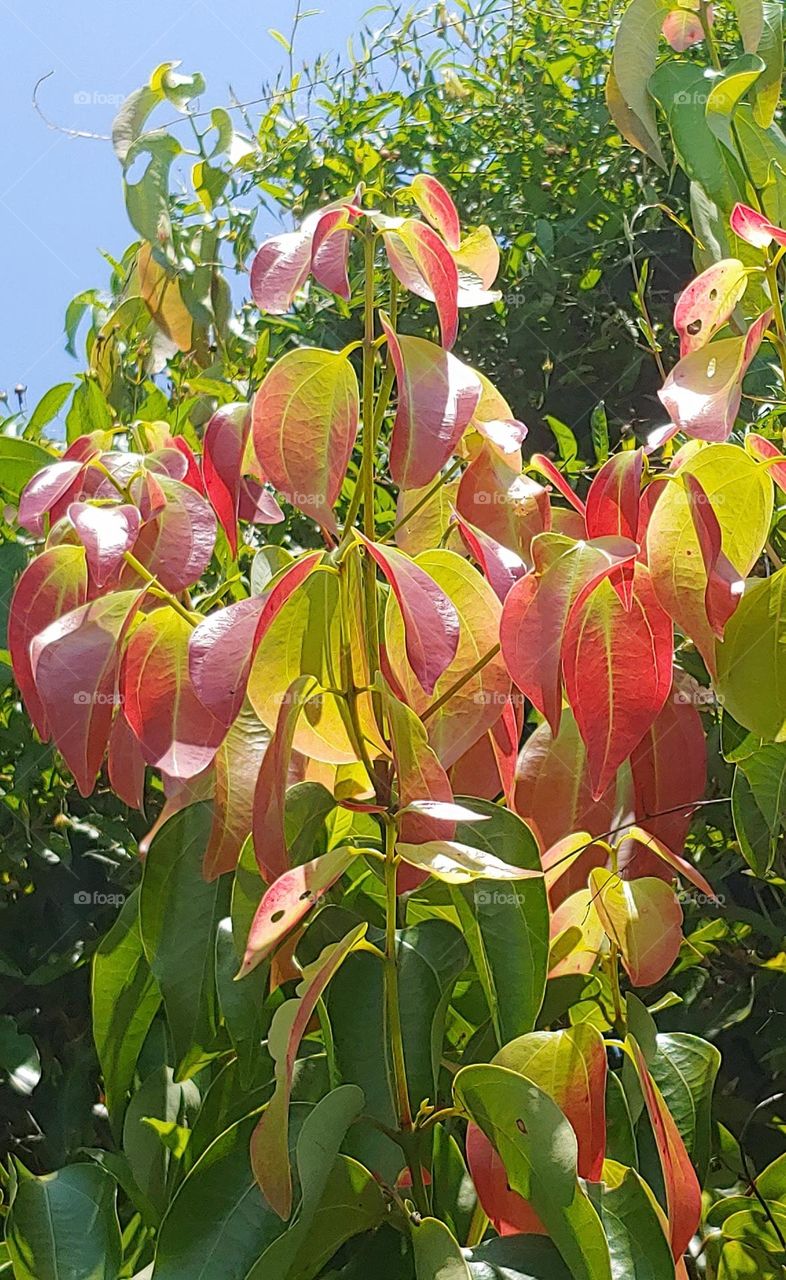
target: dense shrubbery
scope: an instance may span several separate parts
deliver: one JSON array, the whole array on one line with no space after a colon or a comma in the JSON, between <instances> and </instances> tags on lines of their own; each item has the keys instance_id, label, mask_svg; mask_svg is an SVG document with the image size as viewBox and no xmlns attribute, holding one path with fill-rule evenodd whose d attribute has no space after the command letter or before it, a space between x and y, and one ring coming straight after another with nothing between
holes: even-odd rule
<instances>
[{"instance_id":1,"label":"dense shrubbery","mask_svg":"<svg viewBox=\"0 0 786 1280\"><path fill-rule=\"evenodd\" d=\"M616 138L602 102L611 17L600 3L562 17L538 9L523 28L494 3L464 25L439 11L430 35L411 22L383 44L399 71L393 91L376 84L373 47L333 90L326 65L311 69L311 88L274 87L259 126L195 108L203 83L162 66L119 113L113 143L123 167L127 208L138 239L115 266L110 295L83 294L68 311L69 342L86 319L87 369L0 436L6 516L0 569L15 587L2 695L4 879L0 1069L6 1074L5 1267L13 1277L310 1278L523 1276L538 1280L781 1274L786 1220L780 1117L784 730L781 391L786 339L780 296L783 137L773 121L782 71L777 6L740 5L741 39L729 15L635 0L620 22L607 92L614 119L639 154ZM294 230L257 238L252 210L257 197L295 213ZM690 202L697 274L670 318L672 294L690 279L682 192ZM175 110L192 115L199 149L165 124ZM67 402L65 449L46 444L46 428ZM251 264L251 300L236 308L233 275ZM671 146L679 169L667 192L663 155ZM190 188L176 197L173 172L188 163Z\"/></svg>"}]
</instances>

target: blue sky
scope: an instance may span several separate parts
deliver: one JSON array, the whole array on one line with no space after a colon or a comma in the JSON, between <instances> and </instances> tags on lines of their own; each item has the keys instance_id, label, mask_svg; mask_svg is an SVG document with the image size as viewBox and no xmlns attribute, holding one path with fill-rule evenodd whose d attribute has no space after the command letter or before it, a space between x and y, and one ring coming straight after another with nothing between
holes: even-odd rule
<instances>
[{"instance_id":1,"label":"blue sky","mask_svg":"<svg viewBox=\"0 0 786 1280\"><path fill-rule=\"evenodd\" d=\"M32 108L31 95L37 79L52 70L55 74L40 87L40 102L48 117L67 127L108 134L117 101L144 82L159 62L181 59L184 71L201 70L206 77L208 106L226 103L230 83L240 100L254 97L287 59L283 48L267 33L270 26L289 32L296 0L109 0L0 0L3 59L0 77L0 109L4 123L3 164L0 173L0 235L4 305L3 341L0 350L0 387L10 393L17 381L28 385L27 406L32 408L48 387L71 376L81 367L64 352L63 315L69 299L84 288L104 285L109 271L98 250L119 254L133 237L123 206L119 166L109 143L67 137L48 129ZM305 19L298 35L297 59L312 58L319 52L342 52L373 0L306 0L303 9L322 11Z\"/></svg>"}]
</instances>

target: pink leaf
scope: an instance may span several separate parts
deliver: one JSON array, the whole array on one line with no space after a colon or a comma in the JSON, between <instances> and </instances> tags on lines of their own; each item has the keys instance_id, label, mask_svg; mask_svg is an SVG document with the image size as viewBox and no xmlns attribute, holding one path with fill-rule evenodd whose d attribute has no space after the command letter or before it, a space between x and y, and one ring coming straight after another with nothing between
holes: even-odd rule
<instances>
[{"instance_id":1,"label":"pink leaf","mask_svg":"<svg viewBox=\"0 0 786 1280\"><path fill-rule=\"evenodd\" d=\"M683 52L704 39L704 30L698 13L687 12L683 9L675 9L667 14L662 24L662 34L673 50Z\"/></svg>"},{"instance_id":2,"label":"pink leaf","mask_svg":"<svg viewBox=\"0 0 786 1280\"><path fill-rule=\"evenodd\" d=\"M539 471L554 485L557 490L582 517L585 513L585 505L568 483L565 478L549 458L542 454L535 453L530 460L530 466Z\"/></svg>"},{"instance_id":3,"label":"pink leaf","mask_svg":"<svg viewBox=\"0 0 786 1280\"><path fill-rule=\"evenodd\" d=\"M85 549L91 577L97 587L102 587L113 577L122 563L125 552L133 549L139 530L141 521L138 509L128 504L110 507L83 503L72 503L68 510L68 515Z\"/></svg>"},{"instance_id":4,"label":"pink leaf","mask_svg":"<svg viewBox=\"0 0 786 1280\"><path fill-rule=\"evenodd\" d=\"M671 848L682 848L689 828L694 807L704 796L707 779L707 748L701 716L685 694L676 688L631 757L636 819L651 833ZM638 848L619 862L625 875L656 875L651 856L640 854Z\"/></svg>"},{"instance_id":5,"label":"pink leaf","mask_svg":"<svg viewBox=\"0 0 786 1280\"><path fill-rule=\"evenodd\" d=\"M243 844L251 832L253 820L253 802L257 780L270 737L269 731L260 722L250 707L246 705L234 721L215 755L213 766L215 781L213 796L213 820L202 867L203 878L208 881L235 869Z\"/></svg>"},{"instance_id":6,"label":"pink leaf","mask_svg":"<svg viewBox=\"0 0 786 1280\"><path fill-rule=\"evenodd\" d=\"M452 455L481 398L481 383L475 372L450 353L424 339L397 335L383 313L382 320L397 378L398 402L390 449L390 470L395 483L404 489L418 488L429 484Z\"/></svg>"},{"instance_id":7,"label":"pink leaf","mask_svg":"<svg viewBox=\"0 0 786 1280\"><path fill-rule=\"evenodd\" d=\"M62 460L46 466L33 477L25 487L21 495L18 515L19 523L33 535L40 536L44 531L44 518L58 502L71 488L84 470L84 463L80 460Z\"/></svg>"},{"instance_id":8,"label":"pink leaf","mask_svg":"<svg viewBox=\"0 0 786 1280\"><path fill-rule=\"evenodd\" d=\"M259 309L275 314L283 314L288 311L296 294L304 285L311 269L311 256L312 234L305 227L297 231L285 233L271 238L261 245L252 263L250 281L252 297Z\"/></svg>"},{"instance_id":9,"label":"pink leaf","mask_svg":"<svg viewBox=\"0 0 786 1280\"><path fill-rule=\"evenodd\" d=\"M117 700L117 675L124 636L140 602L139 591L117 592L84 605L56 620L34 640L31 649L31 661L37 689L44 707L46 720L58 749L72 772L81 794L88 795L92 790L106 750Z\"/></svg>"},{"instance_id":10,"label":"pink leaf","mask_svg":"<svg viewBox=\"0 0 786 1280\"><path fill-rule=\"evenodd\" d=\"M762 248L767 248L774 238L780 245L786 245L786 232L772 223L761 213L741 203L736 203L730 216L730 226L735 235L753 247Z\"/></svg>"},{"instance_id":11,"label":"pink leaf","mask_svg":"<svg viewBox=\"0 0 786 1280\"><path fill-rule=\"evenodd\" d=\"M253 839L256 858L262 877L267 884L271 884L289 868L289 857L285 832L285 800L293 740L298 718L309 699L314 696L317 685L313 677L305 675L297 678L282 695L274 733L269 743L258 775L253 806Z\"/></svg>"},{"instance_id":12,"label":"pink leaf","mask_svg":"<svg viewBox=\"0 0 786 1280\"><path fill-rule=\"evenodd\" d=\"M127 806L140 810L144 807L145 761L138 741L125 718L120 706L113 721L109 739L107 767L109 780L112 789Z\"/></svg>"},{"instance_id":13,"label":"pink leaf","mask_svg":"<svg viewBox=\"0 0 786 1280\"><path fill-rule=\"evenodd\" d=\"M245 404L231 404L220 407L208 421L204 434L202 467L206 492L229 543L232 556L236 558L238 537L237 524L244 456L251 423L249 406Z\"/></svg>"},{"instance_id":14,"label":"pink leaf","mask_svg":"<svg viewBox=\"0 0 786 1280\"><path fill-rule=\"evenodd\" d=\"M729 319L747 286L748 276L744 263L735 258L728 258L714 263L697 277L680 295L674 311L674 326L680 338L680 355L684 356L703 347Z\"/></svg>"},{"instance_id":15,"label":"pink leaf","mask_svg":"<svg viewBox=\"0 0 786 1280\"><path fill-rule=\"evenodd\" d=\"M351 236L347 223L351 218L346 207L331 210L320 217L315 230L312 245L311 267L315 280L325 288L348 301L352 296L348 276L348 261Z\"/></svg>"},{"instance_id":16,"label":"pink leaf","mask_svg":"<svg viewBox=\"0 0 786 1280\"><path fill-rule=\"evenodd\" d=\"M459 639L459 618L454 605L443 591L425 571L405 554L391 547L383 547L356 533L364 546L380 568L391 586L400 608L404 624L406 651L411 668L425 692L431 694L438 679L456 656Z\"/></svg>"},{"instance_id":17,"label":"pink leaf","mask_svg":"<svg viewBox=\"0 0 786 1280\"><path fill-rule=\"evenodd\" d=\"M415 219L406 219L394 230L384 232L383 238L391 269L404 287L419 296L435 302L439 318L443 347L450 349L454 345L458 331L458 297L459 283L457 267L446 245L439 235L425 224Z\"/></svg>"},{"instance_id":18,"label":"pink leaf","mask_svg":"<svg viewBox=\"0 0 786 1280\"><path fill-rule=\"evenodd\" d=\"M136 541L134 555L159 581L169 591L178 593L192 586L199 580L210 561L214 549L216 534L216 520L212 509L200 494L184 483L166 478L161 478L155 482L165 498L165 505L143 524ZM130 568L123 578L124 583L133 572Z\"/></svg>"},{"instance_id":19,"label":"pink leaf","mask_svg":"<svg viewBox=\"0 0 786 1280\"><path fill-rule=\"evenodd\" d=\"M418 174L413 180L410 190L421 212L441 236L450 250L457 251L460 246L461 232L458 212L448 192L436 178L427 174Z\"/></svg>"},{"instance_id":20,"label":"pink leaf","mask_svg":"<svg viewBox=\"0 0 786 1280\"><path fill-rule=\"evenodd\" d=\"M520 461L513 465L490 444L485 444L463 472L455 505L466 521L518 555L527 565L531 565L531 549L533 538L551 527L552 515L547 490L520 472Z\"/></svg>"},{"instance_id":21,"label":"pink leaf","mask_svg":"<svg viewBox=\"0 0 786 1280\"><path fill-rule=\"evenodd\" d=\"M464 519L462 515L456 512L456 520L465 543L500 600L503 603L511 589L527 571L527 566L522 558L514 551L504 546L482 530L477 528Z\"/></svg>"},{"instance_id":22,"label":"pink leaf","mask_svg":"<svg viewBox=\"0 0 786 1280\"><path fill-rule=\"evenodd\" d=\"M770 463L768 470L774 481L782 491L786 492L786 456L777 448L775 444L758 434L750 431L745 438L745 445L748 452L758 460ZM772 459L780 459L778 463L772 465Z\"/></svg>"},{"instance_id":23,"label":"pink leaf","mask_svg":"<svg viewBox=\"0 0 786 1280\"><path fill-rule=\"evenodd\" d=\"M746 336L718 340L682 358L668 375L663 387L658 393L676 428L693 437L714 442L726 441L734 426L742 397L742 380L760 345L773 312L770 308L751 325Z\"/></svg>"},{"instance_id":24,"label":"pink leaf","mask_svg":"<svg viewBox=\"0 0 786 1280\"><path fill-rule=\"evenodd\" d=\"M256 524L277 524L284 520L284 513L273 495L257 480L251 477L244 477L241 481L238 513L241 520Z\"/></svg>"}]
</instances>

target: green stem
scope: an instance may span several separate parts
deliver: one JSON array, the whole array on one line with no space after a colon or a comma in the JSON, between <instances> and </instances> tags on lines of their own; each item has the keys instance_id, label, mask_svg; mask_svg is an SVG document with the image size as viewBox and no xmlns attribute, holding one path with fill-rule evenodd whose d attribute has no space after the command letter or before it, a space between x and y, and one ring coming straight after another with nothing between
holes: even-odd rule
<instances>
[{"instance_id":1,"label":"green stem","mask_svg":"<svg viewBox=\"0 0 786 1280\"><path fill-rule=\"evenodd\" d=\"M397 864L395 854L396 829L393 820L385 819L385 887L386 909L385 970L385 1001L387 1028L391 1051L394 1085L400 1126L403 1131L411 1132L413 1124L407 1084L401 1019L396 940L396 878ZM413 1191L416 1186L419 1169L412 1167ZM419 1160L415 1158L412 1165L419 1165Z\"/></svg>"},{"instance_id":2,"label":"green stem","mask_svg":"<svg viewBox=\"0 0 786 1280\"><path fill-rule=\"evenodd\" d=\"M422 713L421 720L425 721L439 710L451 699L480 671L499 653L501 645L498 643L484 655L442 695Z\"/></svg>"},{"instance_id":3,"label":"green stem","mask_svg":"<svg viewBox=\"0 0 786 1280\"><path fill-rule=\"evenodd\" d=\"M411 508L407 510L402 517L382 540L384 542L390 541L400 529L408 523L433 497L445 484L451 480L460 469L462 460L456 459L451 465L448 470L439 476Z\"/></svg>"},{"instance_id":4,"label":"green stem","mask_svg":"<svg viewBox=\"0 0 786 1280\"><path fill-rule=\"evenodd\" d=\"M786 325L777 275L777 267L774 262L769 262L766 268L766 278L774 312L775 329L777 334L777 346L782 368L786 375Z\"/></svg>"},{"instance_id":5,"label":"green stem","mask_svg":"<svg viewBox=\"0 0 786 1280\"><path fill-rule=\"evenodd\" d=\"M619 976L619 949L616 943L612 942L610 954L609 972L615 1019L615 1026L620 1035L624 1037L626 1020L624 1015Z\"/></svg>"},{"instance_id":6,"label":"green stem","mask_svg":"<svg viewBox=\"0 0 786 1280\"><path fill-rule=\"evenodd\" d=\"M156 577L129 552L124 552L124 561L151 587L153 593L172 607L192 628L197 625L193 616L173 594L164 588Z\"/></svg>"}]
</instances>

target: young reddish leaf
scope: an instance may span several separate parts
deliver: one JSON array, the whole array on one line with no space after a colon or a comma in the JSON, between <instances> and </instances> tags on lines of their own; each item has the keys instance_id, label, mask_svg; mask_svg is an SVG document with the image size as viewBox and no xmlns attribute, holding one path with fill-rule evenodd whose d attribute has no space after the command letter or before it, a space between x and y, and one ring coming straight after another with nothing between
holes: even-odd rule
<instances>
[{"instance_id":1,"label":"young reddish leaf","mask_svg":"<svg viewBox=\"0 0 786 1280\"><path fill-rule=\"evenodd\" d=\"M602 868L594 868L589 875L594 904L608 937L619 947L624 967L634 986L651 986L665 976L676 958L682 941L682 909L671 885L658 878L646 877L635 880L622 880L618 873Z\"/></svg>"},{"instance_id":2,"label":"young reddish leaf","mask_svg":"<svg viewBox=\"0 0 786 1280\"><path fill-rule=\"evenodd\" d=\"M546 884L551 907L555 908L586 887L589 873L593 868L607 866L611 853L610 846L603 840L595 840L586 832L576 832L546 849L541 858L546 877Z\"/></svg>"},{"instance_id":3,"label":"young reddish leaf","mask_svg":"<svg viewBox=\"0 0 786 1280\"><path fill-rule=\"evenodd\" d=\"M315 280L325 288L348 301L352 298L348 275L348 261L351 236L349 225L355 217L346 206L323 213L315 228L312 244L311 267Z\"/></svg>"},{"instance_id":4,"label":"young reddish leaf","mask_svg":"<svg viewBox=\"0 0 786 1280\"><path fill-rule=\"evenodd\" d=\"M296 294L304 285L311 268L312 234L305 226L298 230L272 237L263 243L257 251L251 267L250 284L252 297L259 309L275 314L283 314L288 311Z\"/></svg>"},{"instance_id":5,"label":"young reddish leaf","mask_svg":"<svg viewBox=\"0 0 786 1280\"><path fill-rule=\"evenodd\" d=\"M391 440L389 464L393 481L403 489L418 488L429 484L452 455L481 398L481 385L476 373L450 353L424 339L397 335L383 313L382 320L397 378L398 402Z\"/></svg>"},{"instance_id":6,"label":"young reddish leaf","mask_svg":"<svg viewBox=\"0 0 786 1280\"><path fill-rule=\"evenodd\" d=\"M358 532L357 536L382 571L390 585L400 608L404 626L404 637L408 661L421 686L427 694L433 693L436 682L456 656L459 642L459 619L455 606L441 588L416 562L395 549L374 543Z\"/></svg>"},{"instance_id":7,"label":"young reddish leaf","mask_svg":"<svg viewBox=\"0 0 786 1280\"><path fill-rule=\"evenodd\" d=\"M536 1213L525 1199L510 1188L505 1167L499 1154L480 1128L473 1123L469 1123L466 1135L466 1154L468 1167L482 1208L494 1228L500 1236L523 1235L547 1235L546 1231Z\"/></svg>"},{"instance_id":8,"label":"young reddish leaf","mask_svg":"<svg viewBox=\"0 0 786 1280\"><path fill-rule=\"evenodd\" d=\"M741 402L743 378L760 345L772 313L771 308L752 323L745 336L718 340L683 357L668 375L663 387L658 394L676 428L695 438L711 441L725 441L733 429Z\"/></svg>"},{"instance_id":9,"label":"young reddish leaf","mask_svg":"<svg viewBox=\"0 0 786 1280\"><path fill-rule=\"evenodd\" d=\"M140 527L140 514L137 508L129 504L113 506L102 506L86 503L73 503L68 509L68 517L76 530L85 549L90 576L96 587L103 587L116 573L122 563L125 552L133 549Z\"/></svg>"},{"instance_id":10,"label":"young reddish leaf","mask_svg":"<svg viewBox=\"0 0 786 1280\"><path fill-rule=\"evenodd\" d=\"M297 1050L320 998L345 958L363 940L368 926L362 922L338 943L325 948L316 961L305 969L295 999L288 1000L276 1010L268 1034L268 1049L275 1062L275 1091L260 1119L251 1140L251 1165L257 1181L268 1203L282 1219L288 1220L292 1211L292 1182L289 1164L289 1108Z\"/></svg>"},{"instance_id":11,"label":"young reddish leaf","mask_svg":"<svg viewBox=\"0 0 786 1280\"><path fill-rule=\"evenodd\" d=\"M547 491L528 476L521 475L517 452L509 458L501 456L496 446L486 443L464 471L459 487L455 506L468 522L520 556L527 565L531 564L531 545L534 537L550 529L552 515Z\"/></svg>"},{"instance_id":12,"label":"young reddish leaf","mask_svg":"<svg viewBox=\"0 0 786 1280\"><path fill-rule=\"evenodd\" d=\"M514 551L504 546L482 530L472 525L457 511L456 519L464 542L486 577L499 599L503 604L511 589L527 571L527 566L522 558Z\"/></svg>"},{"instance_id":13,"label":"young reddish leaf","mask_svg":"<svg viewBox=\"0 0 786 1280\"><path fill-rule=\"evenodd\" d=\"M634 840L643 846L680 876L687 880L700 890L710 901L717 904L718 900L709 883L696 868L680 855L672 851L661 841L639 826L634 825L625 831L625 838Z\"/></svg>"},{"instance_id":14,"label":"young reddish leaf","mask_svg":"<svg viewBox=\"0 0 786 1280\"><path fill-rule=\"evenodd\" d=\"M124 713L139 742L146 761L174 778L189 779L210 766L227 729L198 699L189 675L188 664L188 643L192 629L187 621L168 605L150 612L132 632L128 641L121 671L121 689Z\"/></svg>"},{"instance_id":15,"label":"young reddish leaf","mask_svg":"<svg viewBox=\"0 0 786 1280\"><path fill-rule=\"evenodd\" d=\"M348 848L343 846L330 850L323 855L283 873L266 890L251 924L244 956L237 978L245 977L274 950L281 940L297 926L344 873L355 855Z\"/></svg>"},{"instance_id":16,"label":"young reddish leaf","mask_svg":"<svg viewBox=\"0 0 786 1280\"><path fill-rule=\"evenodd\" d=\"M627 611L609 582L603 580L569 616L563 642L563 668L567 695L586 746L594 797L598 798L613 780L616 771L640 742L668 698L672 683L673 625L655 597L648 570L637 563L630 607Z\"/></svg>"},{"instance_id":17,"label":"young reddish leaf","mask_svg":"<svg viewBox=\"0 0 786 1280\"><path fill-rule=\"evenodd\" d=\"M489 731L491 745L498 769L504 797L509 808L513 808L513 799L515 788L517 759L523 719L523 708L520 703L518 711L512 696L509 696L500 718Z\"/></svg>"},{"instance_id":18,"label":"young reddish leaf","mask_svg":"<svg viewBox=\"0 0 786 1280\"><path fill-rule=\"evenodd\" d=\"M12 597L8 620L8 642L14 678L23 698L28 713L40 737L45 741L49 736L44 707L36 688L31 665L30 647L34 638L54 621L82 605L87 599L87 573L85 552L82 546L63 544L45 550L28 564L19 578Z\"/></svg>"},{"instance_id":19,"label":"young reddish leaf","mask_svg":"<svg viewBox=\"0 0 786 1280\"><path fill-rule=\"evenodd\" d=\"M449 250L440 236L427 225L415 219L405 219L393 230L384 231L383 238L390 267L404 287L419 296L435 302L439 319L443 347L450 349L454 345L458 331L458 298L459 282L457 266Z\"/></svg>"},{"instance_id":20,"label":"young reddish leaf","mask_svg":"<svg viewBox=\"0 0 786 1280\"><path fill-rule=\"evenodd\" d=\"M414 802L426 800L448 804L453 803L453 791L446 772L429 745L426 730L417 715L386 688L383 694L384 708L389 721L391 746L398 784L399 807L404 808ZM416 812L411 812L402 816L398 831L402 839L411 843L418 843L440 838L452 838L455 828L453 822Z\"/></svg>"},{"instance_id":21,"label":"young reddish leaf","mask_svg":"<svg viewBox=\"0 0 786 1280\"><path fill-rule=\"evenodd\" d=\"M593 892L583 887L558 903L551 917L550 930L551 941L549 979L570 974L588 975L594 967L600 954L606 935L599 916L595 908Z\"/></svg>"},{"instance_id":22,"label":"young reddish leaf","mask_svg":"<svg viewBox=\"0 0 786 1280\"><path fill-rule=\"evenodd\" d=\"M141 811L144 806L145 761L138 741L124 716L122 707L119 707L113 721L109 739L107 765L109 781L113 790L126 805Z\"/></svg>"},{"instance_id":23,"label":"young reddish leaf","mask_svg":"<svg viewBox=\"0 0 786 1280\"><path fill-rule=\"evenodd\" d=\"M540 472L554 485L557 490L583 518L585 514L585 504L575 492L562 474L550 459L543 454L535 453L530 460L530 467Z\"/></svg>"},{"instance_id":24,"label":"young reddish leaf","mask_svg":"<svg viewBox=\"0 0 786 1280\"><path fill-rule=\"evenodd\" d=\"M53 622L32 641L31 663L37 691L41 699L47 724L57 746L72 773L82 796L90 794L105 754L117 699L117 675L124 636L141 600L139 591L114 592L80 607Z\"/></svg>"},{"instance_id":25,"label":"young reddish leaf","mask_svg":"<svg viewBox=\"0 0 786 1280\"><path fill-rule=\"evenodd\" d=\"M233 557L237 555L238 530L237 525L243 464L251 422L249 406L245 404L228 404L218 409L208 421L204 434L202 467L206 492L221 525L227 537Z\"/></svg>"},{"instance_id":26,"label":"young reddish leaf","mask_svg":"<svg viewBox=\"0 0 786 1280\"><path fill-rule=\"evenodd\" d=\"M718 519L700 482L695 476L687 472L681 477L686 488L689 506L701 552L707 579L705 602L707 624L717 638L722 639L725 626L740 601L744 588L744 582L722 550L722 533Z\"/></svg>"},{"instance_id":27,"label":"young reddish leaf","mask_svg":"<svg viewBox=\"0 0 786 1280\"><path fill-rule=\"evenodd\" d=\"M253 838L256 860L265 883L270 885L290 867L285 828L285 802L293 739L297 721L305 705L315 694L318 686L312 676L304 675L297 678L282 695L275 729L264 756L257 780L253 804Z\"/></svg>"},{"instance_id":28,"label":"young reddish leaf","mask_svg":"<svg viewBox=\"0 0 786 1280\"><path fill-rule=\"evenodd\" d=\"M460 248L461 233L459 216L452 199L448 192L436 178L427 174L419 174L413 179L410 189L412 195L422 214L441 236L449 248L454 251Z\"/></svg>"},{"instance_id":29,"label":"young reddish leaf","mask_svg":"<svg viewBox=\"0 0 786 1280\"><path fill-rule=\"evenodd\" d=\"M561 658L566 628L571 614L602 579L621 566L636 559L638 545L625 538L599 538L593 541L576 542L555 533L543 533L533 541L534 572L521 579L509 593L504 603L500 631L502 651L509 673L518 686L547 719L554 733L558 732L562 706Z\"/></svg>"},{"instance_id":30,"label":"young reddish leaf","mask_svg":"<svg viewBox=\"0 0 786 1280\"><path fill-rule=\"evenodd\" d=\"M547 724L541 724L523 746L518 760L514 809L534 831L543 851L574 832L586 831L592 836L601 836L614 826L615 802L615 786L613 780L598 800L593 799L585 748L572 712L566 708L562 715L559 733L555 739Z\"/></svg>"},{"instance_id":31,"label":"young reddish leaf","mask_svg":"<svg viewBox=\"0 0 786 1280\"><path fill-rule=\"evenodd\" d=\"M63 459L46 466L32 477L22 492L19 505L18 518L20 524L35 536L41 536L44 531L44 518L72 488L85 469L83 460L67 460Z\"/></svg>"},{"instance_id":32,"label":"young reddish leaf","mask_svg":"<svg viewBox=\"0 0 786 1280\"><path fill-rule=\"evenodd\" d=\"M673 50L681 53L704 39L704 31L699 14L678 7L667 14L662 23L662 34ZM707 12L711 14L711 7Z\"/></svg>"},{"instance_id":33,"label":"young reddish leaf","mask_svg":"<svg viewBox=\"0 0 786 1280\"><path fill-rule=\"evenodd\" d=\"M674 1119L658 1087L649 1072L643 1053L635 1041L629 1040L628 1046L636 1066L648 1115L655 1139L665 1187L671 1248L675 1260L681 1259L700 1223L702 1209L701 1189L694 1169Z\"/></svg>"},{"instance_id":34,"label":"young reddish leaf","mask_svg":"<svg viewBox=\"0 0 786 1280\"><path fill-rule=\"evenodd\" d=\"M541 878L543 873L509 864L487 851L464 843L446 839L440 839L417 844L397 843L397 852L406 862L420 870L424 870L438 879L453 884L463 884L481 878L504 881Z\"/></svg>"},{"instance_id":35,"label":"young reddish leaf","mask_svg":"<svg viewBox=\"0 0 786 1280\"><path fill-rule=\"evenodd\" d=\"M707 750L701 715L678 690L673 692L647 733L633 752L630 760L637 818L652 834L672 849L682 849L689 828L694 807L704 796L707 778ZM638 850L619 864L628 875L653 874L650 856L639 857Z\"/></svg>"},{"instance_id":36,"label":"young reddish leaf","mask_svg":"<svg viewBox=\"0 0 786 1280\"><path fill-rule=\"evenodd\" d=\"M585 514L587 534L591 539L609 536L622 537L637 543L638 539L641 487L644 464L644 451L640 449L633 451L623 451L614 455L603 465L594 478L587 494Z\"/></svg>"},{"instance_id":37,"label":"young reddish leaf","mask_svg":"<svg viewBox=\"0 0 786 1280\"><path fill-rule=\"evenodd\" d=\"M786 245L786 232L773 224L761 213L741 203L737 203L732 210L730 217L730 225L734 234L751 246L763 249L769 247L773 239L782 245Z\"/></svg>"},{"instance_id":38,"label":"young reddish leaf","mask_svg":"<svg viewBox=\"0 0 786 1280\"><path fill-rule=\"evenodd\" d=\"M748 276L744 264L737 258L727 258L714 263L691 282L679 296L674 312L673 323L680 340L680 352L681 358L701 348L726 324L747 287Z\"/></svg>"},{"instance_id":39,"label":"young reddish leaf","mask_svg":"<svg viewBox=\"0 0 786 1280\"><path fill-rule=\"evenodd\" d=\"M194 489L203 496L206 496L203 478L198 462L190 446L183 436L178 435L172 438L172 446L184 455L186 462L186 469L182 479L185 484Z\"/></svg>"},{"instance_id":40,"label":"young reddish leaf","mask_svg":"<svg viewBox=\"0 0 786 1280\"><path fill-rule=\"evenodd\" d=\"M192 632L189 643L189 671L197 697L224 725L231 725L242 705L254 655L267 630L291 595L321 560L323 553L316 551L302 556L291 565L270 590L263 595L237 602L205 617Z\"/></svg>"},{"instance_id":41,"label":"young reddish leaf","mask_svg":"<svg viewBox=\"0 0 786 1280\"><path fill-rule=\"evenodd\" d=\"M203 862L203 877L208 881L235 869L242 846L252 829L254 796L259 773L271 735L246 703L232 724L217 751L214 761L213 822Z\"/></svg>"},{"instance_id":42,"label":"young reddish leaf","mask_svg":"<svg viewBox=\"0 0 786 1280\"><path fill-rule=\"evenodd\" d=\"M749 432L745 438L745 448L750 455L760 461L766 461L770 463L767 469L775 482L782 491L786 492L786 456L778 449L774 443L754 432ZM772 460L777 458L783 460L773 465Z\"/></svg>"},{"instance_id":43,"label":"young reddish leaf","mask_svg":"<svg viewBox=\"0 0 786 1280\"><path fill-rule=\"evenodd\" d=\"M297 348L284 355L267 375L254 400L253 413L253 437L256 454L264 473L287 500L332 532L337 528L332 508L340 492L357 433L359 417L359 397L357 379L352 365L346 355L316 348Z\"/></svg>"},{"instance_id":44,"label":"young reddish leaf","mask_svg":"<svg viewBox=\"0 0 786 1280\"><path fill-rule=\"evenodd\" d=\"M520 447L528 432L526 425L514 417L510 405L493 384L482 372L475 371L481 385L481 398L472 416L471 427L494 447L496 451L506 456L510 466L520 471L521 467Z\"/></svg>"},{"instance_id":45,"label":"young reddish leaf","mask_svg":"<svg viewBox=\"0 0 786 1280\"><path fill-rule=\"evenodd\" d=\"M133 554L158 580L169 592L178 593L192 586L200 579L212 557L216 536L216 519L211 507L201 495L185 483L160 476L155 482L164 497L164 505L143 524L136 541ZM130 567L123 577L123 583L134 576Z\"/></svg>"},{"instance_id":46,"label":"young reddish leaf","mask_svg":"<svg viewBox=\"0 0 786 1280\"><path fill-rule=\"evenodd\" d=\"M431 697L426 694L411 669L405 655L404 621L397 600L392 592L388 602L385 619L385 643L393 680L403 699L427 723L429 742L446 770L477 741L500 718L510 691L510 680L498 648L500 605L491 587L468 560L448 550L434 550L417 557L416 564L428 573L453 603L459 618L459 642L455 658L438 679ZM451 697L435 711L433 705L449 691Z\"/></svg>"},{"instance_id":47,"label":"young reddish leaf","mask_svg":"<svg viewBox=\"0 0 786 1280\"><path fill-rule=\"evenodd\" d=\"M250 476L241 477L240 485L238 514L240 519L252 524L276 524L284 520L284 514L273 494L268 491L260 481Z\"/></svg>"}]
</instances>

